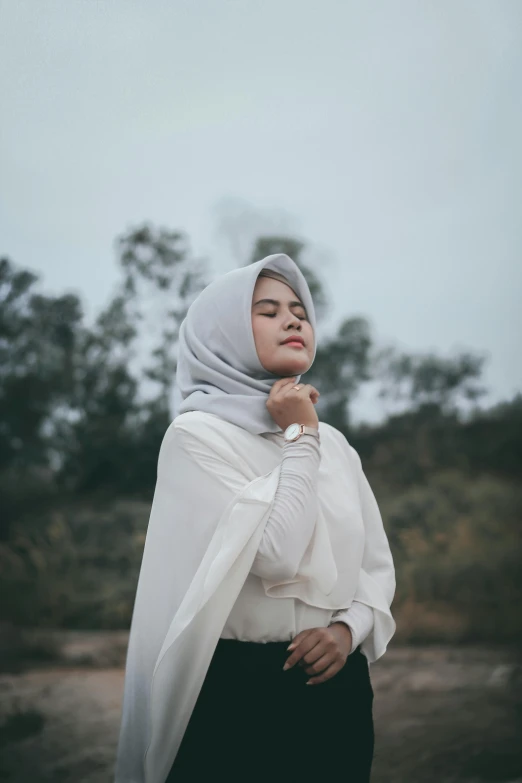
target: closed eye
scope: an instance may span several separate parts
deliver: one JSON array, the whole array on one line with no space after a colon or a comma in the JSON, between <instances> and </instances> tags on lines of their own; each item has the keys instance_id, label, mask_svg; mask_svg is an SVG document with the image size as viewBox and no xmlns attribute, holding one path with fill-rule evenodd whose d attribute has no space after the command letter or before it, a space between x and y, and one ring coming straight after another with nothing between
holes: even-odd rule
<instances>
[{"instance_id":1,"label":"closed eye","mask_svg":"<svg viewBox=\"0 0 522 783\"><path fill-rule=\"evenodd\" d=\"M272 318L276 317L277 314L275 313L272 313L268 314L260 314L266 317ZM300 320L307 320L306 317L302 316L295 316Z\"/></svg>"}]
</instances>

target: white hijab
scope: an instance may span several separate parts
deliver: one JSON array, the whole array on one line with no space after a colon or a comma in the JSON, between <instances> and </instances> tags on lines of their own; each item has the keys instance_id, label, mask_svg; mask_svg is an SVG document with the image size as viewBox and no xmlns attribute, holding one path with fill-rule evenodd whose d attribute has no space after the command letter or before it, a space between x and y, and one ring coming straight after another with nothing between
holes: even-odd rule
<instances>
[{"instance_id":1,"label":"white hijab","mask_svg":"<svg viewBox=\"0 0 522 783\"><path fill-rule=\"evenodd\" d=\"M264 269L270 269L285 276L305 307L309 321L315 334L316 324L314 306L307 282L294 261L284 254L276 254L221 276L204 289L190 307L180 329L179 340L179 354L174 393L174 415L196 410L212 413L255 434L280 430L266 408L266 401L273 384L279 377L267 371L261 364L256 351L251 320L252 297L258 275Z\"/></svg>"}]
</instances>

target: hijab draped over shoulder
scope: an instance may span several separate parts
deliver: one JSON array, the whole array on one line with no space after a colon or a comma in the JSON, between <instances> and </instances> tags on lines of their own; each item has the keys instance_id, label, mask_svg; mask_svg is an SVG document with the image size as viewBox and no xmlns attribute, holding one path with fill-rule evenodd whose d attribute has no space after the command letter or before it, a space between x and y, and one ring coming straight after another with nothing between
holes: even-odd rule
<instances>
[{"instance_id":1,"label":"hijab draped over shoulder","mask_svg":"<svg viewBox=\"0 0 522 783\"><path fill-rule=\"evenodd\" d=\"M266 402L276 377L261 367L255 348L251 317L252 296L258 275L265 268L284 275L302 302L315 332L314 306L306 281L294 262L286 255L273 255L249 266L230 272L211 283L192 304L180 329L179 359L175 391L175 417L161 442L155 490L135 600L128 648L122 714L115 783L165 783L193 710L220 635L255 559L278 487L281 465L281 445L268 435L279 430L267 411ZM261 580L266 595L274 600L291 598L332 611L349 608L354 599L366 604L374 610L374 630L360 647L371 662L383 654L396 626L389 610L395 587L393 564L376 501L364 475L358 455L338 430L320 421L321 459L317 481L318 513L312 537L294 578L277 581Z\"/></svg>"}]
</instances>

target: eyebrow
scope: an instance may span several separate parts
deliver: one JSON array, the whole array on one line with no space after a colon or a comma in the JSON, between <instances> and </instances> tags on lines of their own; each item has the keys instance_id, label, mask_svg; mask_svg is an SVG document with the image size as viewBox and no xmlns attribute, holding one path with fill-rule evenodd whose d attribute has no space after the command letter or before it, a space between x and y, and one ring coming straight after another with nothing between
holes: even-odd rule
<instances>
[{"instance_id":1,"label":"eyebrow","mask_svg":"<svg viewBox=\"0 0 522 783\"><path fill-rule=\"evenodd\" d=\"M253 304L255 306L261 304L271 304L276 306L280 306L281 302L277 300L269 298L259 300ZM303 304L299 301L293 301L289 302L289 307L297 307L295 306L301 307L305 309Z\"/></svg>"}]
</instances>

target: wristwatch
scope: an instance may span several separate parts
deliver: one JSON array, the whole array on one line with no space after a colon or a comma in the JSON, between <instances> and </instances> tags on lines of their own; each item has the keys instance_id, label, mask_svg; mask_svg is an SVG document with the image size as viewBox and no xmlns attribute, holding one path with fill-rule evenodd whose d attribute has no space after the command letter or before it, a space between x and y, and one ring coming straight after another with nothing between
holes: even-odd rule
<instances>
[{"instance_id":1,"label":"wristwatch","mask_svg":"<svg viewBox=\"0 0 522 783\"><path fill-rule=\"evenodd\" d=\"M284 438L285 442L291 442L295 441L304 434L309 434L319 438L319 432L318 428L314 427L310 427L302 424L296 423L292 423L285 429L284 434Z\"/></svg>"}]
</instances>

